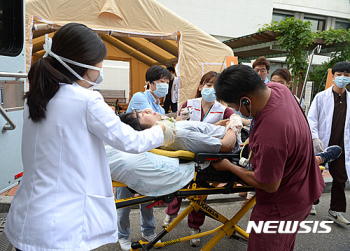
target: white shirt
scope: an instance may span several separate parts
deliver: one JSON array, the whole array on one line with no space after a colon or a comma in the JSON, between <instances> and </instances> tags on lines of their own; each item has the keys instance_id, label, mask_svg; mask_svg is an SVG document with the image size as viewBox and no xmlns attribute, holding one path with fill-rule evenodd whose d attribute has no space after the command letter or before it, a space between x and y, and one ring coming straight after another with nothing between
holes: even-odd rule
<instances>
[{"instance_id":1,"label":"white shirt","mask_svg":"<svg viewBox=\"0 0 350 251\"><path fill-rule=\"evenodd\" d=\"M60 89L49 102L47 106L46 119L36 123L29 119L28 105L25 105L22 144L22 157L24 168L24 175L12 203L6 222L5 232L9 240L16 248L27 251L70 250L70 251L91 250L108 243L114 243L118 240L117 217L117 212L115 207L110 172L103 141L120 150L133 153L137 153L150 150L161 145L164 138L161 127L157 126L141 132L136 132L129 126L122 123L98 92L91 91L74 83L72 84L61 84Z\"/></svg>"},{"instance_id":2,"label":"white shirt","mask_svg":"<svg viewBox=\"0 0 350 251\"><path fill-rule=\"evenodd\" d=\"M180 78L174 76L173 83L171 91L171 99L172 103L177 103L178 101L179 94L180 82Z\"/></svg>"},{"instance_id":3,"label":"white shirt","mask_svg":"<svg viewBox=\"0 0 350 251\"><path fill-rule=\"evenodd\" d=\"M224 118L224 113L227 107L226 107L215 100L215 102L202 122L206 122L212 124L214 124ZM201 121L201 108L202 110L201 103L201 99L203 98L194 98L196 99L191 99L187 101L187 106L193 108L192 113L190 119L190 121Z\"/></svg>"}]
</instances>

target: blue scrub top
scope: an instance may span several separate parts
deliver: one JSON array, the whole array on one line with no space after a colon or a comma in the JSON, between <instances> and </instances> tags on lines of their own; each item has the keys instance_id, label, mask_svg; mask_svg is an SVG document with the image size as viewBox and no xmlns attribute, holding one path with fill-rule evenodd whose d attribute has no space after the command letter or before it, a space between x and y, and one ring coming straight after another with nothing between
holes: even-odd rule
<instances>
[{"instance_id":1,"label":"blue scrub top","mask_svg":"<svg viewBox=\"0 0 350 251\"><path fill-rule=\"evenodd\" d=\"M163 115L165 115L165 110L158 104L156 104L156 100L151 93L148 90L144 92L138 92L133 95L129 103L126 113L130 113L135 109L143 110L147 108L150 108L154 110L154 111Z\"/></svg>"}]
</instances>

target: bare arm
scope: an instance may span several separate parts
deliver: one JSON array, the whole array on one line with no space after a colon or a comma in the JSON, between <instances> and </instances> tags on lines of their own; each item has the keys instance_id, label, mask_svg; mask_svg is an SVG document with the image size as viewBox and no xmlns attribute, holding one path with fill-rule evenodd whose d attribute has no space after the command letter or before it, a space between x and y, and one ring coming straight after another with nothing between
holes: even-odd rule
<instances>
[{"instance_id":1,"label":"bare arm","mask_svg":"<svg viewBox=\"0 0 350 251\"><path fill-rule=\"evenodd\" d=\"M273 183L262 183L256 180L254 176L254 171L247 170L233 164L228 160L224 159L216 162L212 162L212 166L218 171L229 171L241 178L243 181L252 186L259 189L264 190L264 191L269 193L273 193L277 191L280 185L281 181L281 179Z\"/></svg>"},{"instance_id":2,"label":"bare arm","mask_svg":"<svg viewBox=\"0 0 350 251\"><path fill-rule=\"evenodd\" d=\"M241 118L242 120L243 125L245 126L249 126L251 123L251 121L247 119Z\"/></svg>"},{"instance_id":3,"label":"bare arm","mask_svg":"<svg viewBox=\"0 0 350 251\"><path fill-rule=\"evenodd\" d=\"M230 119L222 119L224 120L220 120L213 125L220 126L226 126L226 125L229 120Z\"/></svg>"},{"instance_id":4,"label":"bare arm","mask_svg":"<svg viewBox=\"0 0 350 251\"><path fill-rule=\"evenodd\" d=\"M229 129L226 133L223 139L220 140L222 145L219 152L226 153L231 153L236 143L236 133Z\"/></svg>"}]
</instances>

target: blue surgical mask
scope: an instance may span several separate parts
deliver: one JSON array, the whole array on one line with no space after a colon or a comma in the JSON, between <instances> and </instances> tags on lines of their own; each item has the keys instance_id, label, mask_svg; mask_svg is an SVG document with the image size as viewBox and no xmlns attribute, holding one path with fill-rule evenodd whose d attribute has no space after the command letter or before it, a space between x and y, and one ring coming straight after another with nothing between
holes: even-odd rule
<instances>
[{"instance_id":1,"label":"blue surgical mask","mask_svg":"<svg viewBox=\"0 0 350 251\"><path fill-rule=\"evenodd\" d=\"M167 83L160 83L152 82L156 84L156 88L157 88L153 93L159 98L166 96L168 93L168 88L169 88Z\"/></svg>"},{"instance_id":2,"label":"blue surgical mask","mask_svg":"<svg viewBox=\"0 0 350 251\"><path fill-rule=\"evenodd\" d=\"M249 111L250 113L250 115L248 117L244 115L240 112L241 108L242 100L240 100L240 104L239 109L237 112L232 106L232 108L235 114L240 116L242 118L249 120L253 119L252 115L251 114L251 107Z\"/></svg>"},{"instance_id":3,"label":"blue surgical mask","mask_svg":"<svg viewBox=\"0 0 350 251\"><path fill-rule=\"evenodd\" d=\"M334 81L336 85L340 88L343 88L350 83L350 77L347 77L343 75L341 76L335 77L335 80Z\"/></svg>"},{"instance_id":4,"label":"blue surgical mask","mask_svg":"<svg viewBox=\"0 0 350 251\"><path fill-rule=\"evenodd\" d=\"M201 94L204 100L208 102L212 102L216 100L215 89L213 88L203 88L203 91L202 89Z\"/></svg>"},{"instance_id":5,"label":"blue surgical mask","mask_svg":"<svg viewBox=\"0 0 350 251\"><path fill-rule=\"evenodd\" d=\"M83 80L87 82L93 86L90 87L95 87L102 83L103 81L104 74L103 73L103 68L99 68L94 66L84 64L59 56L51 51L52 41L52 39L46 33L45 38L45 43L43 47L46 53L43 57L45 57L49 55L53 57L58 61L68 70L76 77L80 80ZM96 70L100 72L99 76L95 82L92 82L83 78L78 74L68 65L65 62L79 66L84 68Z\"/></svg>"}]
</instances>

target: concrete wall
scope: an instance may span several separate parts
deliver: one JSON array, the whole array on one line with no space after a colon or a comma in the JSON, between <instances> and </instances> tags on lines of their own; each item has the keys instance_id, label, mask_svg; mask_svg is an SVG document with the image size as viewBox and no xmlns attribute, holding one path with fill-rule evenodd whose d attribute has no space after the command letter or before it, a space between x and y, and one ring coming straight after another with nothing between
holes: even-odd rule
<instances>
[{"instance_id":1,"label":"concrete wall","mask_svg":"<svg viewBox=\"0 0 350 251\"><path fill-rule=\"evenodd\" d=\"M334 1L326 0L306 0L308 1L302 0L273 0L273 9L280 9L284 10L301 12L320 15L340 18L349 19L350 17L350 0L332 0Z\"/></svg>"},{"instance_id":2,"label":"concrete wall","mask_svg":"<svg viewBox=\"0 0 350 251\"><path fill-rule=\"evenodd\" d=\"M249 0L244 1L234 0L179 0L175 1L171 0L156 0L160 3L191 23L220 40L227 40L228 38L237 37L254 33L258 30L259 26L270 22L272 18L273 0L263 0L259 1Z\"/></svg>"}]
</instances>

